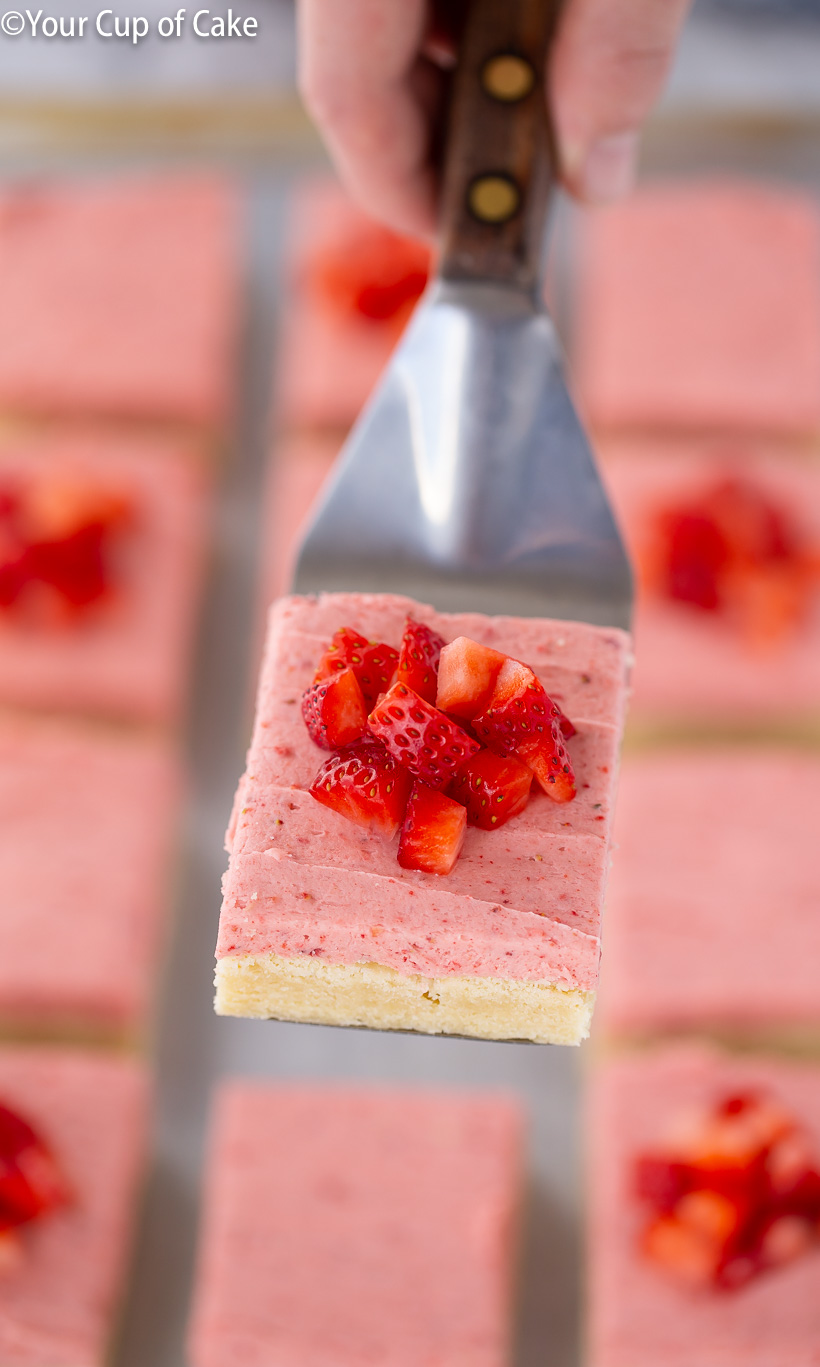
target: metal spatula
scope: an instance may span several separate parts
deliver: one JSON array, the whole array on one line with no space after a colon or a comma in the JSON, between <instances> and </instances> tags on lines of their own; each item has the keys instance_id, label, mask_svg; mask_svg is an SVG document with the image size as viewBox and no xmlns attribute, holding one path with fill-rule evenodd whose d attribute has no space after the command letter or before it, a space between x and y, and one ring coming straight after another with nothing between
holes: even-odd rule
<instances>
[{"instance_id":1,"label":"metal spatula","mask_svg":"<svg viewBox=\"0 0 820 1367\"><path fill-rule=\"evenodd\" d=\"M587 440L566 388L555 329L542 304L541 265L547 204L556 166L544 91L545 59L558 7L556 0L473 0L456 72L445 159L440 270L413 317L375 393L352 431L304 538L295 573L296 592L349 590L406 593L441 610L565 618L628 627L631 607L631 571Z\"/></svg>"}]
</instances>

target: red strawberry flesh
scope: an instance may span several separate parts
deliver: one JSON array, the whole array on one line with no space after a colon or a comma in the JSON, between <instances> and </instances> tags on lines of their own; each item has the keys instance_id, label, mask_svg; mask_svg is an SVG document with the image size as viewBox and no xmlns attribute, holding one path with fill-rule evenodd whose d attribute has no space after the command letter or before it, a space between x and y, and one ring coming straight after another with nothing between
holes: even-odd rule
<instances>
[{"instance_id":1,"label":"red strawberry flesh","mask_svg":"<svg viewBox=\"0 0 820 1367\"><path fill-rule=\"evenodd\" d=\"M398 862L404 868L441 875L449 874L458 858L466 833L467 817L464 807L417 779L413 785L399 841Z\"/></svg>"},{"instance_id":2,"label":"red strawberry flesh","mask_svg":"<svg viewBox=\"0 0 820 1367\"><path fill-rule=\"evenodd\" d=\"M466 807L468 824L489 830L496 829L523 810L529 799L533 773L526 765L513 757L501 757L489 750L481 750L462 765L448 788L449 795Z\"/></svg>"},{"instance_id":3,"label":"red strawberry flesh","mask_svg":"<svg viewBox=\"0 0 820 1367\"><path fill-rule=\"evenodd\" d=\"M635 1193L653 1212L642 1237L645 1253L685 1280L711 1284L726 1290L735 1289L768 1268L799 1254L820 1234L820 1174L812 1159L805 1133L786 1113L761 1097L727 1097L706 1114L684 1144L679 1140L666 1151L640 1155L634 1167Z\"/></svg>"},{"instance_id":4,"label":"red strawberry flesh","mask_svg":"<svg viewBox=\"0 0 820 1367\"><path fill-rule=\"evenodd\" d=\"M459 766L480 748L479 743L403 683L395 683L371 713L368 722L370 731L380 739L399 762L406 766L415 777L435 788L443 788L449 783Z\"/></svg>"},{"instance_id":5,"label":"red strawberry flesh","mask_svg":"<svg viewBox=\"0 0 820 1367\"><path fill-rule=\"evenodd\" d=\"M509 657L500 670L489 704L484 712L473 719L473 729L480 740L501 756L514 754L532 769L545 792L555 801L564 802L573 799L576 792L574 774L564 742L561 727L562 712L550 699L532 670Z\"/></svg>"},{"instance_id":6,"label":"red strawberry flesh","mask_svg":"<svg viewBox=\"0 0 820 1367\"><path fill-rule=\"evenodd\" d=\"M389 687L393 679L399 658L399 652L383 643L370 641L350 628L345 627L336 632L328 650L321 660L313 681L317 682L348 667L353 669L368 707L373 706L379 694Z\"/></svg>"},{"instance_id":7,"label":"red strawberry flesh","mask_svg":"<svg viewBox=\"0 0 820 1367\"><path fill-rule=\"evenodd\" d=\"M0 1233L33 1220L68 1200L67 1187L48 1148L29 1124L14 1111L0 1103Z\"/></svg>"},{"instance_id":8,"label":"red strawberry flesh","mask_svg":"<svg viewBox=\"0 0 820 1367\"><path fill-rule=\"evenodd\" d=\"M451 715L469 721L484 709L488 703L500 671L507 657L499 652L465 637L460 637L444 647L439 661L437 694L435 700L437 708Z\"/></svg>"},{"instance_id":9,"label":"red strawberry flesh","mask_svg":"<svg viewBox=\"0 0 820 1367\"><path fill-rule=\"evenodd\" d=\"M374 830L389 839L395 835L403 820L412 781L409 771L398 763L377 740L369 739L335 754L322 765L309 791L316 800L355 823Z\"/></svg>"},{"instance_id":10,"label":"red strawberry flesh","mask_svg":"<svg viewBox=\"0 0 820 1367\"><path fill-rule=\"evenodd\" d=\"M352 668L348 667L312 685L305 692L302 699L302 714L309 733L314 742L322 748L332 750L353 744L364 735L367 727L367 709L360 685Z\"/></svg>"},{"instance_id":11,"label":"red strawberry flesh","mask_svg":"<svg viewBox=\"0 0 820 1367\"><path fill-rule=\"evenodd\" d=\"M408 617L402 640L396 674L396 681L407 685L426 701L432 704L436 703L438 665L442 649L445 644L444 639L427 626Z\"/></svg>"}]
</instances>

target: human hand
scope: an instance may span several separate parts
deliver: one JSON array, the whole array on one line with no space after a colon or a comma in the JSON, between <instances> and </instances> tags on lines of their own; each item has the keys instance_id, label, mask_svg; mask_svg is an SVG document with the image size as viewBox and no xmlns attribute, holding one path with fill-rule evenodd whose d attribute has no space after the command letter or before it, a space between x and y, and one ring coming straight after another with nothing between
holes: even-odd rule
<instances>
[{"instance_id":1,"label":"human hand","mask_svg":"<svg viewBox=\"0 0 820 1367\"><path fill-rule=\"evenodd\" d=\"M458 34L468 4L462 0L299 0L300 87L307 106L319 127L349 190L367 211L400 231L428 237L435 233L437 180L431 155L445 97L448 70L454 65ZM552 49L547 77L560 154L563 185L579 199L595 203L618 198L629 190L635 174L641 125L660 92L690 0L567 0Z\"/></svg>"}]
</instances>

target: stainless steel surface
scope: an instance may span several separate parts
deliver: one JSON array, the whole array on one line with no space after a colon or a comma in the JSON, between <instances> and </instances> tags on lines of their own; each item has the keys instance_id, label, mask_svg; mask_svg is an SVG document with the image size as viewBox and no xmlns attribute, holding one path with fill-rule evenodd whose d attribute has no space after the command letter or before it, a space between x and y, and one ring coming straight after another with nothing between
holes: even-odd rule
<instances>
[{"instance_id":1,"label":"stainless steel surface","mask_svg":"<svg viewBox=\"0 0 820 1367\"><path fill-rule=\"evenodd\" d=\"M297 592L350 590L403 592L442 609L567 618L627 627L631 603L631 572L587 440L566 389L558 341L550 317L527 293L499 285L438 282L418 307L382 381L351 434L303 542L293 583Z\"/></svg>"}]
</instances>

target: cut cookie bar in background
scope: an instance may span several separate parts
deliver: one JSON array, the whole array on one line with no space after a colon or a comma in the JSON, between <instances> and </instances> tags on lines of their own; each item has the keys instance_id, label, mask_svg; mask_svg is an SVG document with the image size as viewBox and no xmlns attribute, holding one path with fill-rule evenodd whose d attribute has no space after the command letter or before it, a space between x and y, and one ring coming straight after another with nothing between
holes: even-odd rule
<instances>
[{"instance_id":1,"label":"cut cookie bar in background","mask_svg":"<svg viewBox=\"0 0 820 1367\"><path fill-rule=\"evenodd\" d=\"M736 1367L810 1367L820 1341L820 1250L815 1213L820 1207L820 1068L726 1054L682 1046L610 1061L593 1072L587 1119L589 1141L589 1367L684 1367L731 1362ZM744 1192L753 1201L744 1208Z\"/></svg>"},{"instance_id":2,"label":"cut cookie bar in background","mask_svg":"<svg viewBox=\"0 0 820 1367\"><path fill-rule=\"evenodd\" d=\"M622 767L615 837L617 852L607 898L606 938L597 1026L611 1034L649 1034L674 1031L710 1031L743 1039L775 1037L820 1038L820 916L820 863L817 858L817 814L820 791L820 755L761 745L742 749L711 746L628 755Z\"/></svg>"},{"instance_id":3,"label":"cut cookie bar in background","mask_svg":"<svg viewBox=\"0 0 820 1367\"><path fill-rule=\"evenodd\" d=\"M341 1367L373 1361L411 1367L422 1362L470 1363L477 1367L504 1367L511 1362L513 1294L518 1216L522 1193L522 1117L517 1106L504 1096L231 1082L218 1095L204 1192L205 1208L190 1341L192 1367L222 1367L229 1362L337 1363Z\"/></svg>"},{"instance_id":4,"label":"cut cookie bar in background","mask_svg":"<svg viewBox=\"0 0 820 1367\"><path fill-rule=\"evenodd\" d=\"M50 1035L63 1033L114 1038L139 1036L148 1026L165 938L171 891L171 863L182 784L176 755L164 740L48 720L4 715L0 719L0 866L4 890L0 915L0 1027L8 1031Z\"/></svg>"},{"instance_id":5,"label":"cut cookie bar in background","mask_svg":"<svg viewBox=\"0 0 820 1367\"><path fill-rule=\"evenodd\" d=\"M610 826L626 692L628 638L621 632L565 622L438 613L394 595L339 595L282 599L273 610L248 767L237 792L217 952L217 1010L222 1013L507 1038L576 1043L587 1034L597 984L602 902L609 861ZM577 782L577 798L554 802L535 784L527 807L498 830L469 826L459 860L445 877L398 864L395 843L321 805L309 791L327 754L309 736L299 705L335 632L345 627L398 649L408 614L450 642L461 636L526 662L578 730L567 746Z\"/></svg>"},{"instance_id":6,"label":"cut cookie bar in background","mask_svg":"<svg viewBox=\"0 0 820 1367\"><path fill-rule=\"evenodd\" d=\"M820 430L820 219L816 202L810 196L766 185L720 180L650 185L623 204L587 215L582 225L579 249L574 365L580 395L587 414L596 427L765 430L801 434Z\"/></svg>"},{"instance_id":7,"label":"cut cookie bar in background","mask_svg":"<svg viewBox=\"0 0 820 1367\"><path fill-rule=\"evenodd\" d=\"M238 195L231 183L213 175L152 175L92 180L50 181L11 185L0 192L0 412L24 415L123 418L192 424L207 429L221 429L234 406L240 305L240 228Z\"/></svg>"},{"instance_id":8,"label":"cut cookie bar in background","mask_svg":"<svg viewBox=\"0 0 820 1367\"><path fill-rule=\"evenodd\" d=\"M275 445L271 457L266 484L262 542L261 587L260 600L266 609L273 600L290 590L296 550L306 518L338 454L340 443L336 437L317 433L293 433L281 437Z\"/></svg>"},{"instance_id":9,"label":"cut cookie bar in background","mask_svg":"<svg viewBox=\"0 0 820 1367\"><path fill-rule=\"evenodd\" d=\"M47 1146L65 1185L65 1201L13 1231L13 1245L5 1233L0 1288L0 1359L6 1367L103 1367L110 1359L111 1342L125 1285L147 1141L149 1096L147 1072L135 1061L77 1050L1 1047L0 1052L0 1103L31 1125ZM0 1140L1 1148L9 1137L7 1126Z\"/></svg>"},{"instance_id":10,"label":"cut cookie bar in background","mask_svg":"<svg viewBox=\"0 0 820 1367\"><path fill-rule=\"evenodd\" d=\"M426 282L430 257L429 248L411 239L403 238L365 216L334 181L318 179L300 184L292 201L286 257L288 293L277 349L276 370L277 415L281 424L288 427L325 427L345 429L354 421L380 375Z\"/></svg>"},{"instance_id":11,"label":"cut cookie bar in background","mask_svg":"<svg viewBox=\"0 0 820 1367\"><path fill-rule=\"evenodd\" d=\"M637 571L638 595L635 624L636 658L631 720L639 724L726 727L818 725L820 714L820 464L776 445L737 439L609 438L600 443L603 474Z\"/></svg>"},{"instance_id":12,"label":"cut cookie bar in background","mask_svg":"<svg viewBox=\"0 0 820 1367\"><path fill-rule=\"evenodd\" d=\"M54 432L0 440L0 702L163 723L178 722L185 700L204 569L210 507L210 477L190 447L180 440L151 436Z\"/></svg>"}]
</instances>

